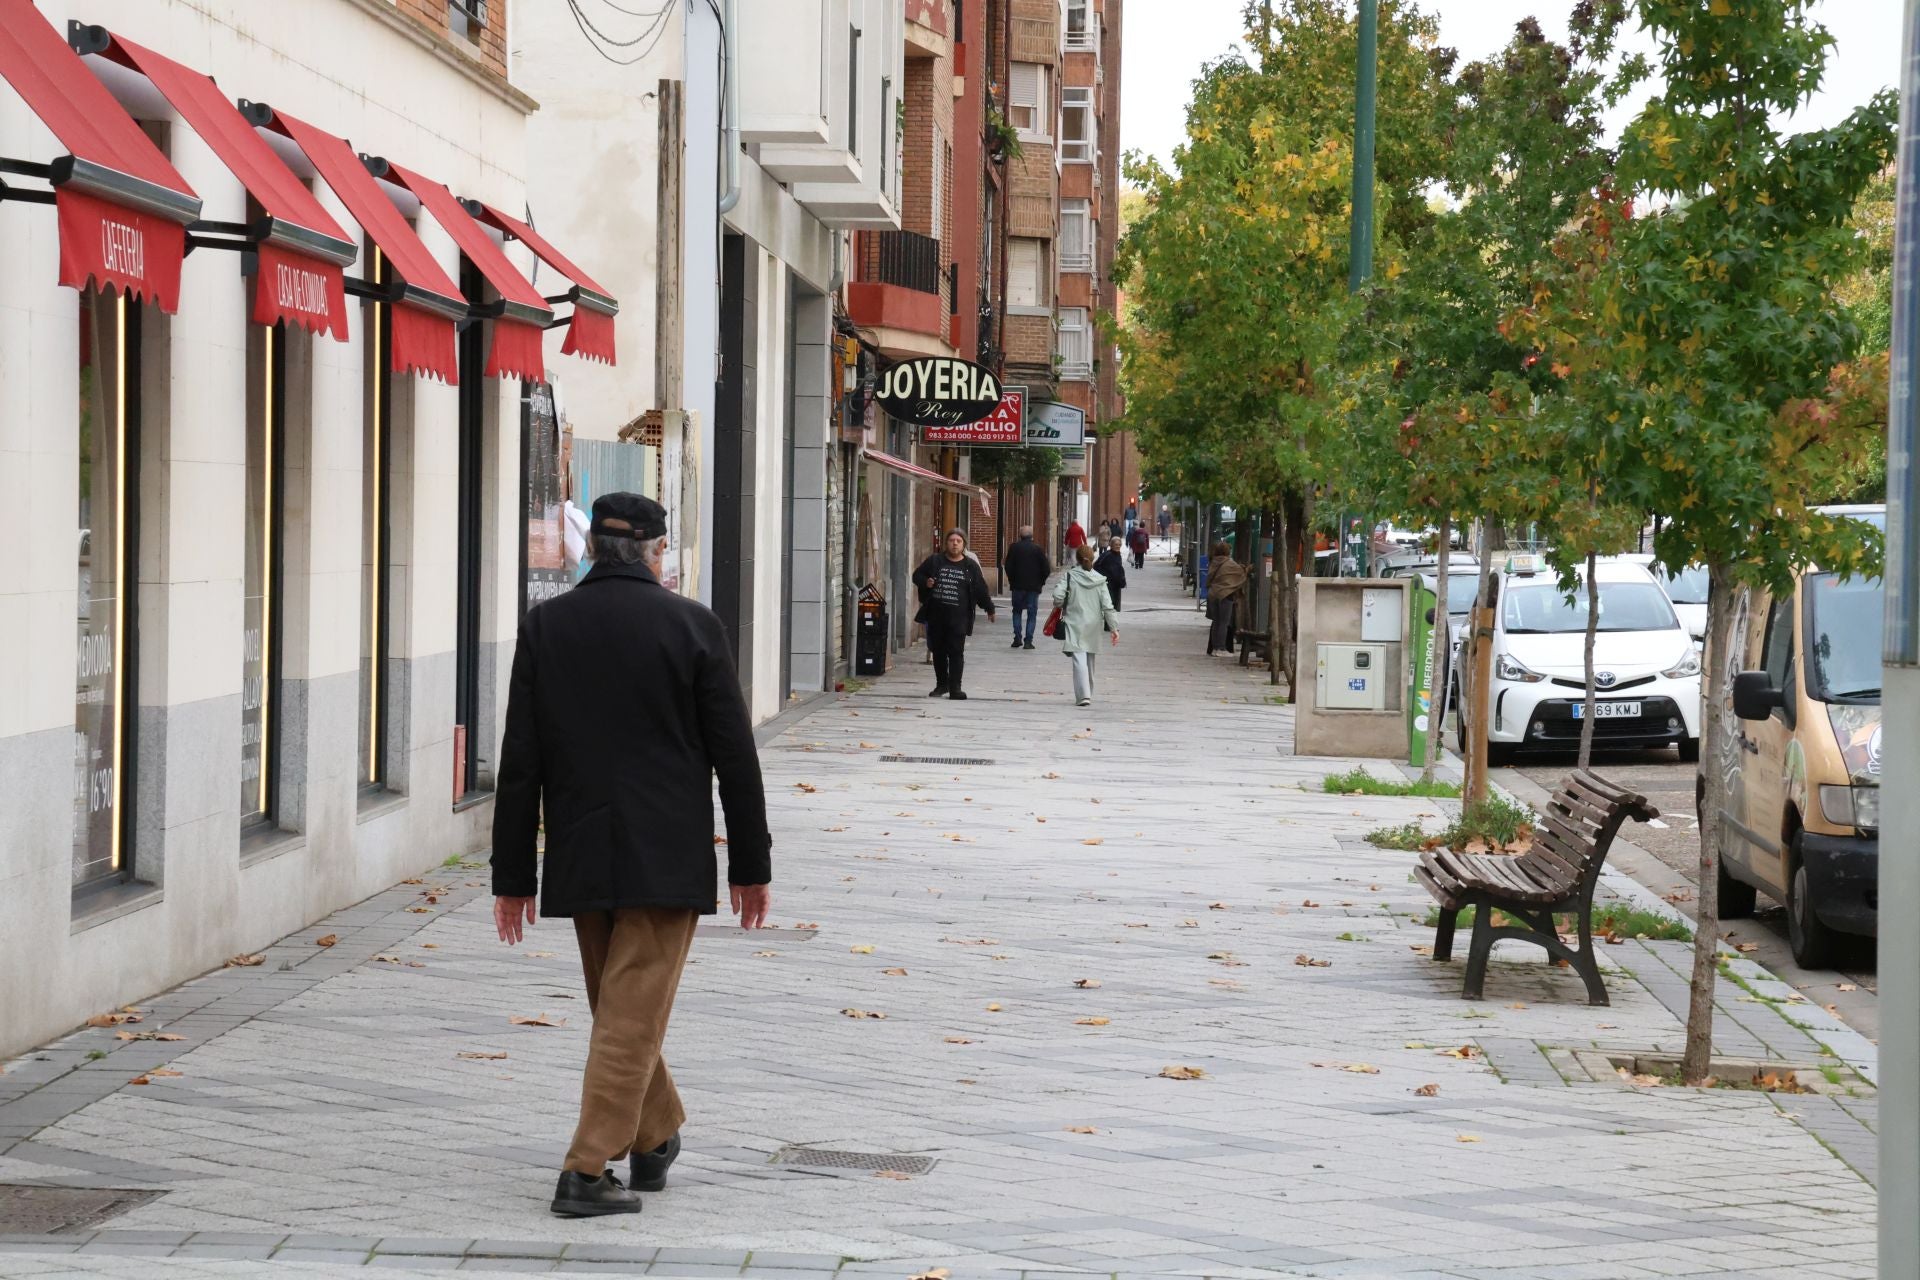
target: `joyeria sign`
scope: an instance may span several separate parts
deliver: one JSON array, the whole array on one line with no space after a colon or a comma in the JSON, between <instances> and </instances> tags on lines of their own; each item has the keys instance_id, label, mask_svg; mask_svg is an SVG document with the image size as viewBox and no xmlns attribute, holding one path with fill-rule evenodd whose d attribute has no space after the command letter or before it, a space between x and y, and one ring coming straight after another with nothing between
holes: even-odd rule
<instances>
[{"instance_id":1,"label":"joyeria sign","mask_svg":"<svg viewBox=\"0 0 1920 1280\"><path fill-rule=\"evenodd\" d=\"M950 427L973 423L992 415L1003 398L999 381L991 371L974 362L952 357L924 357L898 363L882 374L875 398L880 408L901 421L925 427Z\"/></svg>"}]
</instances>

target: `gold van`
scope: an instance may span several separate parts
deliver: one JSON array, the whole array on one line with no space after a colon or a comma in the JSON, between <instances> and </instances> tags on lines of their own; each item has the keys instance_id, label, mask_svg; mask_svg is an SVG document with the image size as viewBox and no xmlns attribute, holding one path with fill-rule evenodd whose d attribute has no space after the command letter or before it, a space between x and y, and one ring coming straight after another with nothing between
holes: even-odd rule
<instances>
[{"instance_id":1,"label":"gold van","mask_svg":"<svg viewBox=\"0 0 1920 1280\"><path fill-rule=\"evenodd\" d=\"M1790 948L1802 968L1828 967L1842 935L1874 936L1877 928L1877 880L1881 726L1881 652L1884 588L1880 579L1852 578L1809 568L1797 578L1792 594L1773 600L1766 591L1742 589L1735 595L1729 662L1713 661L1715 695L1724 699L1727 750L1707 757L1728 763L1718 880L1719 915L1727 920L1752 914L1758 890L1786 906ZM1884 527L1885 506L1826 508Z\"/></svg>"}]
</instances>

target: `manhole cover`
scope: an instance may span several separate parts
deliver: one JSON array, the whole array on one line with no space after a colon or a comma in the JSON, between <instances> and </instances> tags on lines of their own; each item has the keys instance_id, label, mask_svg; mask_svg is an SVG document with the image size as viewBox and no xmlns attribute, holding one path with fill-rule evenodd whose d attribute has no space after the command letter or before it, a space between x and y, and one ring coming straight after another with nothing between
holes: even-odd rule
<instances>
[{"instance_id":1,"label":"manhole cover","mask_svg":"<svg viewBox=\"0 0 1920 1280\"><path fill-rule=\"evenodd\" d=\"M0 1233L41 1234L75 1233L88 1231L121 1214L157 1198L160 1192L116 1189L70 1188L0 1183Z\"/></svg>"},{"instance_id":2,"label":"manhole cover","mask_svg":"<svg viewBox=\"0 0 1920 1280\"><path fill-rule=\"evenodd\" d=\"M770 1163L836 1169L849 1169L917 1175L929 1173L937 1162L932 1158L923 1156L862 1152L795 1146L786 1146L776 1151Z\"/></svg>"},{"instance_id":3,"label":"manhole cover","mask_svg":"<svg viewBox=\"0 0 1920 1280\"><path fill-rule=\"evenodd\" d=\"M981 766L995 764L994 760L989 758L910 756L906 755L886 755L881 758L882 762L895 763L928 764L952 766Z\"/></svg>"}]
</instances>

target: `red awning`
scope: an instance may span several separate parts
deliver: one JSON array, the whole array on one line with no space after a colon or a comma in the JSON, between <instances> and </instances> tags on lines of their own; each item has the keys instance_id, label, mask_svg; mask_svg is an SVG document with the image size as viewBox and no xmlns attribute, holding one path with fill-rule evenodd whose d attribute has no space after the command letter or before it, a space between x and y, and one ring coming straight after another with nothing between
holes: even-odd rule
<instances>
[{"instance_id":1,"label":"red awning","mask_svg":"<svg viewBox=\"0 0 1920 1280\"><path fill-rule=\"evenodd\" d=\"M342 267L355 262L358 249L307 188L210 78L120 36L102 35L105 55L146 75L258 202L265 215L260 225L248 227L248 239L258 249L252 321L269 326L280 320L347 341L349 329Z\"/></svg>"},{"instance_id":2,"label":"red awning","mask_svg":"<svg viewBox=\"0 0 1920 1280\"><path fill-rule=\"evenodd\" d=\"M29 0L0 0L0 73L70 153L53 161L46 171L54 191L60 237L60 283L80 290L92 285L117 288L127 296L148 298L169 314L177 309L187 224L198 218L202 202L166 158Z\"/></svg>"},{"instance_id":3,"label":"red awning","mask_svg":"<svg viewBox=\"0 0 1920 1280\"><path fill-rule=\"evenodd\" d=\"M989 494L984 487L943 475L881 451L867 449L862 451L865 460L910 478L925 481L949 490L973 496L979 504L983 514L990 513Z\"/></svg>"},{"instance_id":4,"label":"red awning","mask_svg":"<svg viewBox=\"0 0 1920 1280\"><path fill-rule=\"evenodd\" d=\"M253 111L294 140L384 255L397 279L393 293L392 324L392 367L395 372L417 371L452 385L458 382L456 323L467 317L467 304L454 281L445 272L346 142L288 115L242 103L242 111Z\"/></svg>"},{"instance_id":5,"label":"red awning","mask_svg":"<svg viewBox=\"0 0 1920 1280\"><path fill-rule=\"evenodd\" d=\"M479 220L526 244L538 258L571 282L574 286L567 296L574 306L562 352L599 360L609 365L615 364L614 317L618 310L618 302L529 225L478 202L467 202Z\"/></svg>"},{"instance_id":6,"label":"red awning","mask_svg":"<svg viewBox=\"0 0 1920 1280\"><path fill-rule=\"evenodd\" d=\"M500 295L500 314L493 319L493 336L485 375L490 377L508 375L535 383L547 380L541 340L545 328L553 319L553 311L501 249L444 185L426 178L387 160L384 175L415 195Z\"/></svg>"}]
</instances>

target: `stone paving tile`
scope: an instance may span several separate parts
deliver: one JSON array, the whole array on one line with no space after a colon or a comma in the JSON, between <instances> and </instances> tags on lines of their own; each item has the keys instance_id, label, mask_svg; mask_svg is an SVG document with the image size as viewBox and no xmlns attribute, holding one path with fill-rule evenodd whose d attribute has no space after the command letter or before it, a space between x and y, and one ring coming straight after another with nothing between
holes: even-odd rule
<instances>
[{"instance_id":1,"label":"stone paving tile","mask_svg":"<svg viewBox=\"0 0 1920 1280\"><path fill-rule=\"evenodd\" d=\"M1444 811L1447 801L1325 795L1319 780L1353 762L1290 756L1290 709L1266 704L1260 675L1202 657L1204 624L1158 561L1137 577L1094 707L1072 708L1059 655L1006 651L979 633L967 704L927 701L917 663L783 725L762 750L777 845L776 925L755 938L711 920L693 950L666 1050L691 1114L673 1186L635 1219L566 1222L545 1211L553 1171L570 1131L589 1022L565 922L542 922L516 950L494 941L480 868L434 869L422 879L445 890L431 914L406 914L421 886L396 886L269 949L266 966L222 971L145 1002L151 1027L189 1035L163 1053L87 1028L9 1066L0 1100L0 1179L149 1186L167 1194L116 1219L101 1246L143 1247L115 1232L167 1232L166 1275L232 1276L483 1271L828 1280L896 1280L937 1265L957 1280L1085 1280L1091 1276L1577 1276L1601 1259L1620 1276L1808 1267L1804 1274L1872 1275L1871 1096L1823 1100L1563 1082L1539 1046L1677 1050L1684 1035L1686 944L1608 948L1610 1008L1589 1008L1577 980L1521 947L1497 949L1483 1002L1459 1000L1461 960L1439 965L1411 950L1432 940L1408 856L1364 844L1366 830ZM1816 1053L1815 1030L1723 983L1720 1051ZM152 1276L155 1260L30 1241L7 1244L0 1275ZM903 1180L769 1163L783 1145L934 1156L933 1172ZM184 1074L128 1089L129 1064L165 1062ZM881 762L880 755L990 757L983 767ZM563 1028L510 1027L511 1013L565 1017ZM885 1011L886 1021L845 1019L845 1007ZM342 938L323 958L310 943L326 931Z\"/></svg>"}]
</instances>

